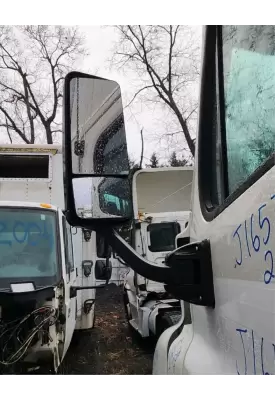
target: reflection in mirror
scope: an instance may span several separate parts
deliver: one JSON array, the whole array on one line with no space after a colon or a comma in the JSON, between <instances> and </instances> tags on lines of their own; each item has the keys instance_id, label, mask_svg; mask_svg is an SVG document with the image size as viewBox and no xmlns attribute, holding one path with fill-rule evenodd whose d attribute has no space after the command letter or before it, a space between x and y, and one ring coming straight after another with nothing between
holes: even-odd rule
<instances>
[{"instance_id":1,"label":"reflection in mirror","mask_svg":"<svg viewBox=\"0 0 275 400\"><path fill-rule=\"evenodd\" d=\"M120 174L129 172L129 166L122 103L120 87L116 82L97 78L75 77L70 82L70 105L71 125L72 163L73 173L106 175L107 174Z\"/></svg>"},{"instance_id":2,"label":"reflection in mirror","mask_svg":"<svg viewBox=\"0 0 275 400\"><path fill-rule=\"evenodd\" d=\"M73 185L75 204L77 215L81 218L131 218L132 213L131 190L129 180L124 178L89 177L85 178L77 178L73 179Z\"/></svg>"}]
</instances>

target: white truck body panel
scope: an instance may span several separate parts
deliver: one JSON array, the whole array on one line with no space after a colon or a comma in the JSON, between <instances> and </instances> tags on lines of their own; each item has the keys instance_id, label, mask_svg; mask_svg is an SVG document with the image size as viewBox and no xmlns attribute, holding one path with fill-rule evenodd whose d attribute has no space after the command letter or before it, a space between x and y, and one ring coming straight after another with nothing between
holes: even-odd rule
<instances>
[{"instance_id":1,"label":"white truck body panel","mask_svg":"<svg viewBox=\"0 0 275 400\"><path fill-rule=\"evenodd\" d=\"M61 150L60 146L48 145L39 146L33 145L18 145L6 146L0 145L0 155L4 156L8 154L14 156L19 155L46 155L49 157L48 178L5 178L0 175L0 199L3 201L8 201L15 198L18 201L22 201L51 204L64 210L64 197L63 174L62 166L63 166Z\"/></svg>"},{"instance_id":2,"label":"white truck body panel","mask_svg":"<svg viewBox=\"0 0 275 400\"><path fill-rule=\"evenodd\" d=\"M264 30L258 33L257 26L234 26L235 32L227 43L227 33L224 47L230 64L226 70L226 91L231 93L230 101L226 106L226 124L233 124L226 132L226 146L231 147L227 154L228 160L227 166L228 176L235 186L229 190L230 196L223 199L216 215L207 218L207 214L202 212L202 206L205 201L199 179L200 157L205 148L200 149L201 138L197 139L195 168L192 199L192 218L190 224L190 242L206 240L210 240L215 297L215 308L201 306L190 304L192 323L182 326L177 338L173 341L171 332L165 332L160 338L155 351L153 373L216 375L275 375L275 316L274 312L275 292L274 253L275 209L274 129L269 127L274 127L274 116L270 80L266 78L270 71L274 71L274 56L269 51L268 31L274 26L264 26ZM220 157L214 143L215 151L207 155L213 164ZM255 142L252 153L250 146L250 136L255 133ZM222 184L226 179L215 179L215 184ZM168 363L162 367L160 363L164 363L168 349ZM246 163L250 168L247 173L245 167ZM256 154L262 157L257 159ZM261 142L263 136L265 141Z\"/></svg>"},{"instance_id":3,"label":"white truck body panel","mask_svg":"<svg viewBox=\"0 0 275 400\"><path fill-rule=\"evenodd\" d=\"M79 89L81 92L82 103L80 109L81 114L79 116L80 125L79 128L79 140L84 140L88 136L90 140L86 140L85 151L84 155L81 159L72 152L72 159L73 171L82 172L94 172L94 160L91 156L94 152L95 145L103 131L109 127L110 122L112 122L121 115L121 94L120 89L115 81L113 87L113 91L110 95L110 82L106 82L106 87L103 82L99 85L97 85L95 80L92 87L90 79L88 85L84 79L79 81ZM72 137L72 147L77 139L76 119L74 117L71 122ZM71 89L71 105L72 109L77 108L77 98L75 90ZM72 115L76 115L75 110ZM120 139L116 136L116 140Z\"/></svg>"},{"instance_id":4,"label":"white truck body panel","mask_svg":"<svg viewBox=\"0 0 275 400\"><path fill-rule=\"evenodd\" d=\"M185 225L190 215L191 205L191 196L193 173L193 167L167 167L154 169L149 168L138 171L133 178L133 200L134 218L141 220L151 217L152 219L151 223L156 223L164 221L168 222L179 221L182 233L185 229ZM165 257L168 252L151 252L148 247L148 235L146 231L148 224L141 222L141 235L136 235L136 249L139 253L144 255L148 260L155 262L162 266ZM153 290L164 292L163 284L146 280L142 277L138 276L139 283L145 282ZM142 219L139 218L140 213L145 214Z\"/></svg>"},{"instance_id":5,"label":"white truck body panel","mask_svg":"<svg viewBox=\"0 0 275 400\"><path fill-rule=\"evenodd\" d=\"M136 173L133 178L133 196L134 218L138 218L138 212L147 213L178 212L191 210L191 194L193 174L193 167L167 167L154 169L150 168L141 170Z\"/></svg>"},{"instance_id":6,"label":"white truck body panel","mask_svg":"<svg viewBox=\"0 0 275 400\"><path fill-rule=\"evenodd\" d=\"M174 168L170 168L144 169L139 171L134 174L133 181L133 194L134 216L135 220L140 222L140 228L136 229L135 234L135 248L137 252L147 259L160 265L164 266L165 257L169 251L158 251L156 247L152 248L151 243L151 233L147 229L155 227L159 230L158 225L162 223L177 223L183 236L189 235L189 231L186 227L188 224L190 216L191 186L193 175L193 167L180 167ZM125 278L125 286L129 301L129 307L131 314L130 324L139 332L142 337L146 337L150 334L156 334L156 322L160 310L169 310L180 305L180 301L170 298L166 299L162 296L166 294L163 283L151 281L135 273L131 268ZM153 294L156 299L151 298L146 299L149 294ZM172 246L174 250L175 237L173 237Z\"/></svg>"}]
</instances>

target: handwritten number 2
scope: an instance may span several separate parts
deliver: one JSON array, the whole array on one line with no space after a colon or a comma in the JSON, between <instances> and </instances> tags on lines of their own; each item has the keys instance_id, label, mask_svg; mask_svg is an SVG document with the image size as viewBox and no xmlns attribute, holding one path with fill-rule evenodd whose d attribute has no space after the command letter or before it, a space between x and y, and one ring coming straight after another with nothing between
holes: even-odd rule
<instances>
[{"instance_id":1,"label":"handwritten number 2","mask_svg":"<svg viewBox=\"0 0 275 400\"><path fill-rule=\"evenodd\" d=\"M6 226L6 224L4 222L0 222L0 236L4 230L5 232ZM0 244L2 244L11 246L12 244L11 240L0 240Z\"/></svg>"},{"instance_id":2,"label":"handwritten number 2","mask_svg":"<svg viewBox=\"0 0 275 400\"><path fill-rule=\"evenodd\" d=\"M270 270L266 270L264 274L264 281L267 285L268 284L271 282L272 278L275 278L275 276L273 272L274 267L273 256L272 252L269 249L265 254L265 261L267 261L268 256L270 260Z\"/></svg>"}]
</instances>

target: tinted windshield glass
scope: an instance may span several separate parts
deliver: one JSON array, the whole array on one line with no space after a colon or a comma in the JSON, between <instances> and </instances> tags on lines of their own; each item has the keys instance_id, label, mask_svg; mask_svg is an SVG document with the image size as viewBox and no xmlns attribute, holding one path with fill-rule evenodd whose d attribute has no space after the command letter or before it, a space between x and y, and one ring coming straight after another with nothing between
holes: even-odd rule
<instances>
[{"instance_id":1,"label":"tinted windshield glass","mask_svg":"<svg viewBox=\"0 0 275 400\"><path fill-rule=\"evenodd\" d=\"M178 233L180 233L180 228L179 224L175 222L176 223L163 223L153 224L149 225L147 229L150 235L150 246L148 246L149 250L152 252L171 251L175 249L175 238Z\"/></svg>"},{"instance_id":2,"label":"tinted windshield glass","mask_svg":"<svg viewBox=\"0 0 275 400\"><path fill-rule=\"evenodd\" d=\"M0 287L9 288L10 282L27 281L33 281L36 286L44 286L53 284L56 280L58 274L57 265L57 250L56 227L56 212L37 209L2 209L0 211Z\"/></svg>"}]
</instances>

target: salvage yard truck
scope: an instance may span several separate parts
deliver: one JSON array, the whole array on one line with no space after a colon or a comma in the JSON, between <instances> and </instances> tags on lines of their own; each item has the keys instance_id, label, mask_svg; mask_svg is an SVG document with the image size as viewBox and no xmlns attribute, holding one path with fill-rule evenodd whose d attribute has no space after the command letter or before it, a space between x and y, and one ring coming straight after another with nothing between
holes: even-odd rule
<instances>
[{"instance_id":1,"label":"salvage yard truck","mask_svg":"<svg viewBox=\"0 0 275 400\"><path fill-rule=\"evenodd\" d=\"M0 318L0 363L4 372L11 367L25 371L37 369L57 371L70 345L74 332L93 328L94 323L95 307L95 275L104 280L103 275L96 271L90 238L86 230L70 226L64 214L63 166L61 148L55 145L1 145L0 150Z\"/></svg>"}]
</instances>

